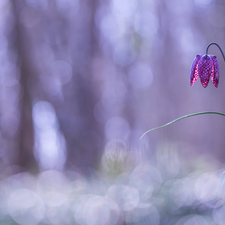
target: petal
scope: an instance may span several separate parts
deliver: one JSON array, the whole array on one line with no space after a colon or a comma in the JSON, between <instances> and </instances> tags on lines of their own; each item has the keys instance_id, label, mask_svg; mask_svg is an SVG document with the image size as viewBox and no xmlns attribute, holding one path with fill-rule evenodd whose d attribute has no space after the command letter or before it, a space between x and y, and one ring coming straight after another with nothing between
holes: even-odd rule
<instances>
[{"instance_id":1,"label":"petal","mask_svg":"<svg viewBox=\"0 0 225 225\"><path fill-rule=\"evenodd\" d=\"M191 70L190 81L190 85L192 86L194 84L198 77L199 76L198 71L198 65L199 61L202 56L203 55L197 55L194 60L192 64Z\"/></svg>"},{"instance_id":2,"label":"petal","mask_svg":"<svg viewBox=\"0 0 225 225\"><path fill-rule=\"evenodd\" d=\"M218 87L219 79L219 64L216 56L212 55L209 57L211 57L213 65L212 69L211 78L211 79L213 83L216 88Z\"/></svg>"},{"instance_id":3,"label":"petal","mask_svg":"<svg viewBox=\"0 0 225 225\"><path fill-rule=\"evenodd\" d=\"M204 88L207 87L210 77L212 70L212 60L209 55L203 55L199 61L198 68L198 72L200 79L201 82Z\"/></svg>"}]
</instances>

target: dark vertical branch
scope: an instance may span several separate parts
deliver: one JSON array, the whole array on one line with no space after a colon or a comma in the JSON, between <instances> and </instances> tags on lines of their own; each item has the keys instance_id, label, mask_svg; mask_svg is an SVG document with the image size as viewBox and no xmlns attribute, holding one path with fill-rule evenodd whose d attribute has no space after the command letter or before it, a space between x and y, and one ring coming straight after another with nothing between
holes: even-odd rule
<instances>
[{"instance_id":1,"label":"dark vertical branch","mask_svg":"<svg viewBox=\"0 0 225 225\"><path fill-rule=\"evenodd\" d=\"M32 71L32 67L30 65L30 60L31 54L30 50L31 46L29 44L29 38L25 29L19 22L19 15L20 11L23 6L22 1L12 1L13 6L15 18L16 46L18 50L18 54L20 57L21 63L20 67L21 75L20 83L23 91L23 95L21 99L20 106L20 111L21 115L20 122L20 132L18 138L18 146L19 150L18 159L18 165L22 166L27 170L32 172L36 172L38 170L38 166L33 154L34 140L34 135L32 113L32 106L31 89L31 85L33 85L33 77L34 71Z\"/></svg>"},{"instance_id":2,"label":"dark vertical branch","mask_svg":"<svg viewBox=\"0 0 225 225\"><path fill-rule=\"evenodd\" d=\"M98 0L89 1L87 0L81 2L80 9L80 20L83 23L78 22L74 36L72 46L74 46L72 54L74 66L74 89L73 98L74 103L70 102L73 104L74 116L78 122L73 126L74 132L67 135L68 146L68 164L74 164L78 166L93 166L98 164L102 151L100 146L97 150L95 147L86 150L81 144L82 135L87 131L93 131L98 133L102 140L102 127L99 125L94 116L94 108L98 99L97 92L98 86L93 85L94 74L91 68L91 64L95 58L99 53L98 38L96 31L94 19L96 10L98 6ZM79 72L77 69L76 64L80 67L82 67Z\"/></svg>"}]
</instances>

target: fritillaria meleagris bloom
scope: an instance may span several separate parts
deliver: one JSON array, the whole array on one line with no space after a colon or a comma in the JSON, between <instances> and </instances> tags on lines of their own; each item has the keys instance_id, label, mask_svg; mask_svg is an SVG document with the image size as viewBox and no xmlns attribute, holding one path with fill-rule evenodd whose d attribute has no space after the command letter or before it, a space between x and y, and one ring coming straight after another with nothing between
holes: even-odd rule
<instances>
[{"instance_id":1,"label":"fritillaria meleagris bloom","mask_svg":"<svg viewBox=\"0 0 225 225\"><path fill-rule=\"evenodd\" d=\"M213 83L216 88L218 87L219 79L219 64L216 56L212 55L204 54L206 55L197 55L193 62L191 69L190 82L191 86L194 84L198 77L200 77L200 80L204 88L208 85L211 76L211 79Z\"/></svg>"}]
</instances>

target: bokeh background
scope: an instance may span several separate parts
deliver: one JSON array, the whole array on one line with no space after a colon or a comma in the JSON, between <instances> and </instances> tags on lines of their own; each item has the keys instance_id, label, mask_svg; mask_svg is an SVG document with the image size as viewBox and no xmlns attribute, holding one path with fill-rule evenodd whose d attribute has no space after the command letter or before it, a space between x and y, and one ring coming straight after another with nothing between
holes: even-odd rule
<instances>
[{"instance_id":1,"label":"bokeh background","mask_svg":"<svg viewBox=\"0 0 225 225\"><path fill-rule=\"evenodd\" d=\"M119 163L114 172L114 178L128 168L137 168L135 170L151 171L151 175L157 182L152 190L158 190L163 181L171 179L184 172L185 176L191 172L187 168L217 171L215 177L219 179L225 159L225 118L217 115L204 115L186 119L167 127L148 134L140 140L140 136L148 129L162 125L180 116L201 111L214 111L225 112L224 98L225 94L225 64L219 49L215 46L210 46L209 53L217 56L220 66L221 78L217 90L211 81L205 90L198 79L192 88L189 82L191 64L197 54L204 54L207 46L211 42L216 42L225 50L225 0L64 0L0 0L0 174L4 182L0 188L10 188L7 199L8 211L1 211L5 218L9 215L20 224L26 224L27 219L31 215L36 219L31 220L28 224L38 224L44 217L43 195L34 189L42 182L51 188L64 182L77 181L75 187L84 188L84 177L101 176L96 172L103 167L106 171L119 160L124 160L124 154L133 159L122 168ZM26 210L38 202L39 215L30 214L26 217L11 206L28 196L35 200L25 206ZM152 218L157 218L151 224L169 224L167 220L161 220L164 214L156 206L146 210L154 214ZM74 218L78 224L115 224L123 221L119 215L114 222L107 223L111 217L101 218L102 223L79 220L79 216ZM64 202L61 187L48 199L60 199L57 203L48 203L48 208L61 206ZM59 215L56 210L43 224L74 224L70 221L53 220ZM149 166L139 169L133 161L147 158L157 172L153 173ZM195 224L215 224L202 217L194 218L189 217L176 224L184 224L184 221L199 222ZM182 185L191 187L192 178L199 178L196 174L190 177L187 183L175 183L181 194L185 192ZM136 190L127 185L123 192L129 192L135 202ZM192 195L190 194L176 205L178 209ZM99 205L106 204L100 197L92 196ZM222 214L216 213L216 221L223 221ZM107 160L106 154L113 154L114 162ZM133 213L129 213L127 223L140 220L129 219ZM26 189L22 188L17 182L26 183ZM38 181L33 181L30 176L39 176ZM188 205L196 206L195 199ZM112 192L116 193L118 187L114 187ZM168 185L174 188L172 180ZM115 209L115 205L111 202L111 208ZM20 221L15 215L25 219ZM136 207L130 209L122 208L127 212ZM54 179L48 184L49 177ZM205 186L198 180L200 187ZM4 181L13 177L13 181ZM94 212L88 218L93 218ZM125 185L127 180L122 179Z\"/></svg>"}]
</instances>

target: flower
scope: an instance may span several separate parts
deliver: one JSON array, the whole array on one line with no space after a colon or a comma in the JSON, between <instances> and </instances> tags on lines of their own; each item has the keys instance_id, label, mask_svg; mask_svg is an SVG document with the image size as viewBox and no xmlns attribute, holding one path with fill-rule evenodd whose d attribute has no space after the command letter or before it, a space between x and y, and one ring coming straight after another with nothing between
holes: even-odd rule
<instances>
[{"instance_id":1,"label":"flower","mask_svg":"<svg viewBox=\"0 0 225 225\"><path fill-rule=\"evenodd\" d=\"M200 77L200 80L204 88L208 85L210 77L213 83L216 88L218 87L219 79L219 64L216 56L207 54L205 55L197 55L193 62L191 69L190 82L191 86L194 84L198 77Z\"/></svg>"}]
</instances>

